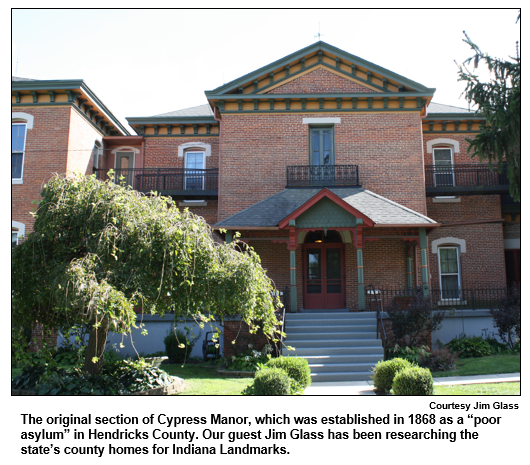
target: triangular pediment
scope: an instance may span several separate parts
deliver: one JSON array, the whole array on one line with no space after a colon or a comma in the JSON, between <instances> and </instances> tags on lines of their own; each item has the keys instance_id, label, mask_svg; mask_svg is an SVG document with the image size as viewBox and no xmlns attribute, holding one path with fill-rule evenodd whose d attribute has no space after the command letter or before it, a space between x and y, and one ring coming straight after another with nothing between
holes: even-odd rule
<instances>
[{"instance_id":1,"label":"triangular pediment","mask_svg":"<svg viewBox=\"0 0 530 465\"><path fill-rule=\"evenodd\" d=\"M342 77L346 80L362 87L354 89L368 88L370 92L426 92L434 90L391 71L324 42L317 42L309 46L243 76L206 93L208 98L246 94L253 94L278 93L272 91L282 86L296 86L292 82L318 69L324 69L330 73ZM329 88L325 93L334 93ZM306 82L310 79L306 77L302 82ZM359 89L359 93L368 92ZM356 91L346 93L357 93Z\"/></svg>"},{"instance_id":2,"label":"triangular pediment","mask_svg":"<svg viewBox=\"0 0 530 465\"><path fill-rule=\"evenodd\" d=\"M364 85L353 79L339 74L320 66L315 69L302 74L298 77L294 77L282 84L280 84L265 92L267 94L302 94L325 93L364 93L383 92L375 87L371 87Z\"/></svg>"}]
</instances>

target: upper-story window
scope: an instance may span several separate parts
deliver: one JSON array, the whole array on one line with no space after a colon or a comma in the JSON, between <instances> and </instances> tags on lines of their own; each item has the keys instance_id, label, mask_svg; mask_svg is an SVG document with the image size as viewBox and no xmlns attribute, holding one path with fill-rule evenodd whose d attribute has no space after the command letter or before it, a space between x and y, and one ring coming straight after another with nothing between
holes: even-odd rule
<instances>
[{"instance_id":1,"label":"upper-story window","mask_svg":"<svg viewBox=\"0 0 530 465\"><path fill-rule=\"evenodd\" d=\"M192 150L186 152L185 159L186 176L185 177L185 190L204 190L204 186L205 174L203 170L205 169L205 151L190 151Z\"/></svg>"},{"instance_id":2,"label":"upper-story window","mask_svg":"<svg viewBox=\"0 0 530 465\"><path fill-rule=\"evenodd\" d=\"M12 180L22 180L23 173L24 159L26 140L26 130L27 126L26 123L12 123Z\"/></svg>"},{"instance_id":3,"label":"upper-story window","mask_svg":"<svg viewBox=\"0 0 530 465\"><path fill-rule=\"evenodd\" d=\"M453 157L453 151L451 147L445 146L441 147L433 147L433 163L435 167L435 186L454 186Z\"/></svg>"},{"instance_id":4,"label":"upper-story window","mask_svg":"<svg viewBox=\"0 0 530 465\"><path fill-rule=\"evenodd\" d=\"M310 128L310 165L320 166L335 165L334 140L334 129L332 125L327 127L314 127Z\"/></svg>"}]
</instances>

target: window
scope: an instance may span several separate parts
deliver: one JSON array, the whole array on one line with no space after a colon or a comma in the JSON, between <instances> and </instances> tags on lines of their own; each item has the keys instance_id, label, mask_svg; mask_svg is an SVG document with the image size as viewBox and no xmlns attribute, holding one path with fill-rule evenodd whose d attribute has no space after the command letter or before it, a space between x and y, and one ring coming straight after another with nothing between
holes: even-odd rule
<instances>
[{"instance_id":1,"label":"window","mask_svg":"<svg viewBox=\"0 0 530 465\"><path fill-rule=\"evenodd\" d=\"M204 190L204 181L205 175L204 171L205 167L205 152L201 151L186 151L185 165L186 169L185 174L185 190Z\"/></svg>"},{"instance_id":2,"label":"window","mask_svg":"<svg viewBox=\"0 0 530 465\"><path fill-rule=\"evenodd\" d=\"M310 165L317 166L326 166L335 164L334 143L334 129L332 125L331 127L314 127L310 128Z\"/></svg>"},{"instance_id":3,"label":"window","mask_svg":"<svg viewBox=\"0 0 530 465\"><path fill-rule=\"evenodd\" d=\"M453 299L460 299L460 277L459 254L458 247L450 246L445 247L438 247L438 252L440 276L441 296L442 300Z\"/></svg>"},{"instance_id":4,"label":"window","mask_svg":"<svg viewBox=\"0 0 530 465\"><path fill-rule=\"evenodd\" d=\"M16 247L18 244L18 232L16 231L12 231L12 249Z\"/></svg>"},{"instance_id":5,"label":"window","mask_svg":"<svg viewBox=\"0 0 530 465\"><path fill-rule=\"evenodd\" d=\"M12 126L12 180L22 180L24 160L25 147L26 141L26 123L13 123Z\"/></svg>"},{"instance_id":6,"label":"window","mask_svg":"<svg viewBox=\"0 0 530 465\"><path fill-rule=\"evenodd\" d=\"M451 147L439 147L433 148L433 161L435 168L435 186L439 187L448 186L454 186L453 159L453 152Z\"/></svg>"}]
</instances>

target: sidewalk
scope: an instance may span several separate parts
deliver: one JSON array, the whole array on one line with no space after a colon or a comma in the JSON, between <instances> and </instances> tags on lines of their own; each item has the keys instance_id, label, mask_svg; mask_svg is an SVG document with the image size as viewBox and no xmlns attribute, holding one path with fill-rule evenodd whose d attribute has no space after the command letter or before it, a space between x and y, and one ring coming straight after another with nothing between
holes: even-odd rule
<instances>
[{"instance_id":1,"label":"sidewalk","mask_svg":"<svg viewBox=\"0 0 530 465\"><path fill-rule=\"evenodd\" d=\"M342 382L314 383L305 389L304 395L376 395L373 389L373 385L372 381L352 381L350 382ZM434 385L450 385L473 384L498 383L507 382L520 382L520 373L507 373L503 374L478 375L470 376L461 376L434 378Z\"/></svg>"}]
</instances>

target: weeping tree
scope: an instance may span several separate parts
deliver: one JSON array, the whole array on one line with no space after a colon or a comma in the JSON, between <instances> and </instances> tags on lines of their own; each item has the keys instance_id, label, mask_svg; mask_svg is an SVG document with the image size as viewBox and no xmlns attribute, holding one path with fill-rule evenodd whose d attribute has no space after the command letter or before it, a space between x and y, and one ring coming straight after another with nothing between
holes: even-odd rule
<instances>
[{"instance_id":1,"label":"weeping tree","mask_svg":"<svg viewBox=\"0 0 530 465\"><path fill-rule=\"evenodd\" d=\"M477 107L477 112L484 116L486 120L479 133L474 139L467 139L469 143L468 150L472 157L476 156L481 160L487 160L492 170L492 162L498 162L498 169L501 173L505 162L507 166L507 173L510 184L510 194L516 201L520 201L521 184L521 61L518 48L516 43L515 56L505 60L492 57L482 51L469 37L464 31L465 39L462 39L473 49L473 55L458 67L459 80L466 83L464 94L467 101ZM472 63L475 70L479 67L480 61L486 64L490 74L490 80L484 83L470 67Z\"/></svg>"},{"instance_id":2,"label":"weeping tree","mask_svg":"<svg viewBox=\"0 0 530 465\"><path fill-rule=\"evenodd\" d=\"M215 243L210 228L203 219L187 211L179 211L171 199L154 195L146 196L127 187L76 174L71 177L54 176L44 187L35 217L34 230L23 243L15 248L12 255L12 324L19 328L36 326L63 331L75 325L88 325L90 331L84 366L86 373L97 374L101 372L107 332L128 333L135 325L136 309L152 314L163 314L174 311L176 316L191 317L200 323L237 315L255 332L261 327L264 333L275 339L277 321L274 314L273 285L260 264L260 259L252 249L241 251L238 245Z\"/></svg>"}]
</instances>

